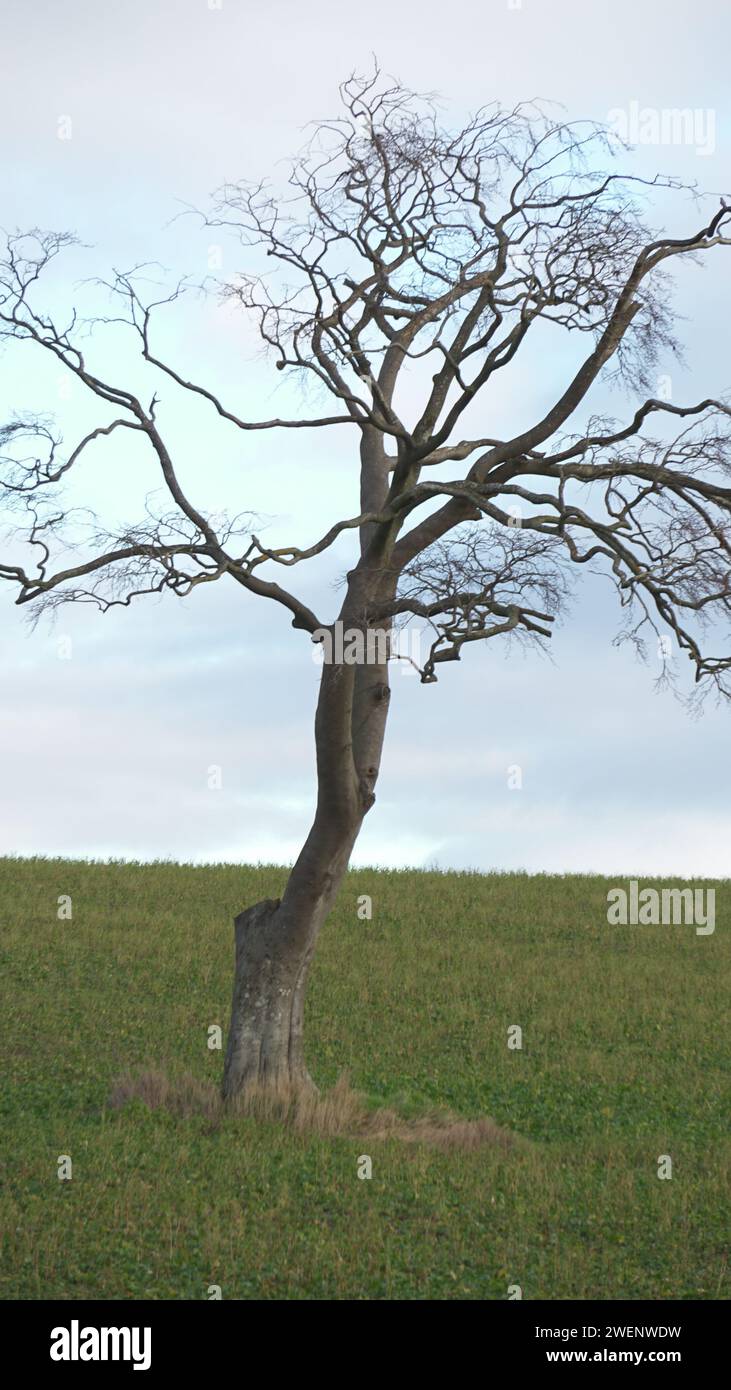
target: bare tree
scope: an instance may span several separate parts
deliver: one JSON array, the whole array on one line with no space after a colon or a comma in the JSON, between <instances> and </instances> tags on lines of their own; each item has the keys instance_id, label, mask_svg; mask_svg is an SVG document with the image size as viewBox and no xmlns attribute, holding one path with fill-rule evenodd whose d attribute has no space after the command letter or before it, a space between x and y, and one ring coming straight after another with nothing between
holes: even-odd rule
<instances>
[{"instance_id":1,"label":"bare tree","mask_svg":"<svg viewBox=\"0 0 731 1390\"><path fill-rule=\"evenodd\" d=\"M329 405L313 417L248 421L226 407L212 389L187 379L155 351L152 321L164 299L151 303L136 272L116 274L109 283L123 320L136 331L143 360L171 390L193 393L238 431L348 428L359 453L360 512L333 522L323 498L323 535L311 545L266 548L248 517L217 518L184 489L157 417L160 402L111 383L88 364L74 316L62 324L37 306L38 280L71 238L37 232L9 237L0 275L1 335L53 355L107 410L102 422L67 452L46 416L12 418L2 430L3 496L31 553L31 567L2 563L0 576L17 588L17 603L42 611L70 601L128 605L139 594L171 590L180 595L224 577L288 610L293 626L330 648L335 628L362 636L361 658L324 660L315 723L317 802L313 824L280 900L257 902L236 919L236 969L223 1092L230 1097L249 1084L307 1084L303 1047L303 1007L307 975L319 930L337 894L365 816L373 804L389 707L388 641L395 625L417 618L432 634L421 672L425 684L472 643L503 635L545 644L578 565L607 572L627 616L623 634L641 647L647 634L668 632L691 661L697 687L728 696L730 657L705 651L731 610L729 406L720 398L679 405L647 394L661 355L676 350L667 271L676 263L727 245L730 211L723 202L690 235L672 238L647 229L643 209L651 188L682 189L674 180L644 181L605 171L617 149L598 126L558 122L536 106L482 110L455 134L443 129L435 105L375 76L343 84L341 115L316 127L311 144L292 166L287 196L275 199L264 185L231 184L222 189L205 220L233 231L245 249L247 270L220 290L254 318L277 367L312 382ZM168 497L167 509L112 532L91 526L80 541L58 490L99 437L133 431L153 450ZM489 405L495 380L534 332L551 353L557 334L582 350L564 388L543 416L506 437L463 437L464 421ZM327 623L275 576L322 555L348 530L359 540L336 619ZM582 432L566 430L599 378L610 374L636 395L627 421L588 416Z\"/></svg>"}]
</instances>

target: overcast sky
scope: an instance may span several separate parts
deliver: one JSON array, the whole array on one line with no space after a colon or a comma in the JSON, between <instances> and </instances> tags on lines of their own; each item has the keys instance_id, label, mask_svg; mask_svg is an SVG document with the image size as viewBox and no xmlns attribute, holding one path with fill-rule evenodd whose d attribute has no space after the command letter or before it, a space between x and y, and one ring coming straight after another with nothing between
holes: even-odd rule
<instances>
[{"instance_id":1,"label":"overcast sky","mask_svg":"<svg viewBox=\"0 0 731 1390\"><path fill-rule=\"evenodd\" d=\"M75 230L89 249L74 252L55 294L73 300L77 281L147 259L203 277L212 239L192 218L175 219L184 205L201 206L223 180L265 175L301 146L306 122L335 112L338 82L377 56L382 68L415 89L440 93L446 122L494 99L509 106L534 96L563 103L569 116L607 120L613 112L691 108L698 113L697 139L640 145L630 167L645 174L676 173L716 193L731 192L731 110L728 86L731 16L726 0L592 0L450 0L376 0L364 7L321 0L130 0L116 5L84 0L3 0L1 225ZM1 853L288 862L297 853L309 824L314 800L312 723L318 676L307 634L292 632L285 613L243 594L232 582L199 589L188 602L147 600L105 616L74 607L31 632L10 594L0 594ZM612 643L620 622L610 585L589 578L554 640L551 660L480 644L431 687L397 671L377 805L366 821L355 862L697 876L729 874L731 836L729 710L712 708L694 723L671 696L653 691L660 664L651 650L648 666ZM187 488L204 507L263 512L274 535L303 545L357 506L356 456L347 431L269 437L228 433L165 384L160 410ZM255 354L251 332L240 318L202 301L161 322L160 343L182 371L219 387L233 410L255 419L302 408L299 398ZM684 369L669 361L674 401L692 401L728 390L731 260L721 252L707 269L684 270L676 288L687 354ZM49 410L72 426L90 419L87 404L62 390L56 371L24 353L6 350L0 358L1 418L22 407ZM84 500L112 518L134 520L149 484L148 463L116 444L83 472ZM497 410L503 427L561 383L566 362L533 360L503 387ZM305 591L334 608L333 582L349 563L345 545ZM697 229L698 214L685 199L661 210L679 236ZM111 336L100 338L98 363L124 371L126 349ZM631 417L633 403L612 394L611 411ZM222 247L224 269L242 264L232 245ZM522 789L510 789L508 768L522 768ZM221 768L221 788L208 787L213 766Z\"/></svg>"}]
</instances>

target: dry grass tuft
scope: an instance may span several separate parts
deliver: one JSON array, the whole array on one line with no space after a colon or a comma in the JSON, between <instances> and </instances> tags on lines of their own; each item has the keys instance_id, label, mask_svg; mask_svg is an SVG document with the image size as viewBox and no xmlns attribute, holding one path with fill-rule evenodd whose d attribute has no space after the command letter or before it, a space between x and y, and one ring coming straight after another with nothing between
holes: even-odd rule
<instances>
[{"instance_id":1,"label":"dry grass tuft","mask_svg":"<svg viewBox=\"0 0 731 1390\"><path fill-rule=\"evenodd\" d=\"M215 1120L221 1112L221 1102L215 1087L209 1082L199 1080L188 1073L171 1079L162 1070L152 1068L133 1073L127 1072L115 1081L107 1103L110 1108L117 1109L135 1100L139 1100L151 1110L164 1109L181 1118L201 1115L210 1120Z\"/></svg>"},{"instance_id":2,"label":"dry grass tuft","mask_svg":"<svg viewBox=\"0 0 731 1390\"><path fill-rule=\"evenodd\" d=\"M201 1116L215 1126L225 1113L235 1113L284 1124L295 1132L375 1141L392 1139L448 1150L473 1151L487 1146L508 1149L514 1145L516 1138L487 1117L471 1120L460 1119L448 1113L435 1112L407 1120L391 1108L369 1109L362 1095L351 1088L347 1074L342 1074L330 1092L321 1093L314 1088L272 1087L265 1088L253 1086L235 1100L225 1105L213 1083L199 1080L188 1073L172 1079L159 1069L149 1069L133 1074L125 1074L114 1084L108 1103L111 1108L119 1108L134 1100L139 1100L151 1110L164 1109L179 1117Z\"/></svg>"}]
</instances>

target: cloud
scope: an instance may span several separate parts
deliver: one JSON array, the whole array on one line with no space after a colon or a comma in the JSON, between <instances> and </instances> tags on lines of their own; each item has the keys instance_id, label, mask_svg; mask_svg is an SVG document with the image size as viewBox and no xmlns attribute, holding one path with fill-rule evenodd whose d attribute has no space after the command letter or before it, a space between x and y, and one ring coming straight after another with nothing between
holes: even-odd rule
<instances>
[{"instance_id":1,"label":"cloud","mask_svg":"<svg viewBox=\"0 0 731 1390\"><path fill-rule=\"evenodd\" d=\"M303 142L305 121L335 109L337 82L377 52L384 68L419 90L439 90L457 116L495 98L507 104L537 95L563 102L570 116L602 117L630 103L714 108L717 148L701 161L691 147L640 147L634 165L640 172L673 171L718 190L730 184L727 60L731 22L726 4L660 3L494 3L454 0L448 15L431 0L373 0L367 15L332 0L207 4L202 0L133 0L117 12L87 0L46 0L31 7L9 0L4 21L5 73L2 94L4 222L76 227L96 248L75 258L73 277L149 258L203 275L209 238L192 219L168 224L183 200L200 203L222 179L265 173ZM185 604L143 602L120 614L62 611L55 633L43 626L30 636L13 606L2 597L0 740L4 784L0 841L4 852L289 861L306 835L314 801L312 723L318 675L305 634L292 632L285 615L219 584ZM432 688L397 674L378 799L358 845L356 862L674 874L728 872L729 817L726 795L731 769L727 713L712 710L694 725L670 698L652 693L653 674L610 645L617 617L609 589L589 582L555 641L554 663L492 649L470 653ZM169 382L160 405L187 485L202 502L262 512L268 538L306 544L358 505L354 450L346 432L270 439L227 433L202 403L183 403ZM236 409L259 418L303 405L258 359L242 322L194 301L161 322L159 342L198 379L218 387ZM692 399L724 388L726 318L711 279L690 268L679 281L689 368L673 368L676 391ZM109 515L131 517L160 480L147 458L117 449L103 468L91 459L83 481ZM558 381L566 365L547 340L528 364L503 379L480 422L495 429L544 405L547 371ZM6 408L56 389L55 376L3 356ZM346 540L303 592L329 618L350 551ZM110 348L112 371L137 371L122 340ZM57 139L57 120L65 113L74 121L71 141ZM68 405L69 438L85 413L80 401ZM74 638L71 660L58 657L58 633ZM522 790L508 788L508 766L521 767ZM681 203L682 231L695 225L696 211ZM597 404L619 412L624 402L600 393ZM207 785L211 766L223 770L220 790Z\"/></svg>"}]
</instances>

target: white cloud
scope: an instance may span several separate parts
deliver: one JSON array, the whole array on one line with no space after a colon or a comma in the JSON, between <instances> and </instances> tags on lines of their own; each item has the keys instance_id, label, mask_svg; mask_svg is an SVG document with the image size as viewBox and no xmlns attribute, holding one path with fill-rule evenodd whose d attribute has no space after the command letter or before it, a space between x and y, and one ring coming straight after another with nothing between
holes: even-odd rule
<instances>
[{"instance_id":1,"label":"white cloud","mask_svg":"<svg viewBox=\"0 0 731 1390\"><path fill-rule=\"evenodd\" d=\"M717 109L717 150L700 162L688 148L640 149L637 168L651 174L658 166L724 189L730 181L727 61L731 20L722 0L703 5L613 0L612 4L525 0L520 10L482 0L454 0L448 15L431 0L373 0L366 14L331 0L249 0L210 11L203 0L132 0L117 12L88 0L55 0L28 6L10 0L4 20L5 73L1 95L4 223L75 227L96 246L88 264L95 270L155 257L174 268L203 273L207 236L187 219L165 227L181 199L200 203L222 179L263 173L302 142L304 122L334 109L337 82L377 52L384 68L420 90L440 90L457 114L496 98L507 104L536 95L563 101L570 115L602 117L629 102ZM89 612L62 612L57 630L74 635L73 658L63 662L46 627L29 637L16 609L3 599L0 845L5 851L287 861L295 857L307 829L313 798L312 719L317 675L306 640L282 615L219 586L185 606L143 604L103 619ZM691 725L678 705L651 692L652 675L610 645L617 619L608 596L590 585L572 620L555 637L556 665L490 652L470 653L431 689L397 676L377 806L367 821L355 861L702 874L729 872L729 716L720 710ZM204 405L182 406L167 382L161 407L194 495L273 515L269 536L307 544L358 501L352 448L344 432L309 439L241 437L218 428ZM252 356L251 337L239 321L194 305L160 325L160 339L197 378L220 386L235 408L260 417L284 408L286 392ZM676 381L689 396L723 389L727 313L709 278L689 271L680 284L691 366ZM100 505L127 517L159 479L145 459L117 451L95 487ZM526 375L507 376L490 407L492 425L541 404L547 366L560 375L561 363L546 345ZM14 365L6 354L2 393L11 409L54 380ZM331 578L348 564L345 541L323 576L307 583L306 600L332 610ZM213 762L223 767L223 790L208 792L204 774ZM65 112L74 118L72 141L58 141L55 122ZM523 790L507 790L506 767L523 767ZM115 346L112 367L121 369L126 353ZM683 203L684 230L697 214ZM328 497L326 517L317 500L319 487Z\"/></svg>"}]
</instances>

